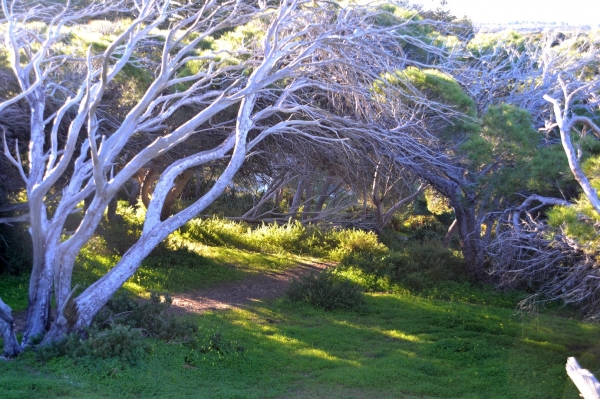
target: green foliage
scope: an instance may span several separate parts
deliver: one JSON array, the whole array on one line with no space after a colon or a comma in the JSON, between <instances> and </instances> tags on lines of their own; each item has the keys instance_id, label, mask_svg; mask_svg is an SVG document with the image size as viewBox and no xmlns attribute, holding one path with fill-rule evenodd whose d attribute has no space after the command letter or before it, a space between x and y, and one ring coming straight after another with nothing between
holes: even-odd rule
<instances>
[{"instance_id":1,"label":"green foliage","mask_svg":"<svg viewBox=\"0 0 600 399\"><path fill-rule=\"evenodd\" d=\"M302 277L298 280L293 280L290 285L287 292L287 298L293 302L305 302L313 306L327 310L343 309L346 310L356 310L360 311L365 309L365 301L362 294L362 288L342 276L336 274L331 270L326 270L318 274L313 274Z\"/></svg>"},{"instance_id":2,"label":"green foliage","mask_svg":"<svg viewBox=\"0 0 600 399\"><path fill-rule=\"evenodd\" d=\"M435 215L442 215L446 213L452 212L452 208L449 200L434 189L428 186L424 193L427 204L428 211Z\"/></svg>"},{"instance_id":3,"label":"green foliage","mask_svg":"<svg viewBox=\"0 0 600 399\"><path fill-rule=\"evenodd\" d=\"M442 224L434 215L410 215L403 223L400 231L406 234L407 238L410 240L441 240L447 232L447 227Z\"/></svg>"},{"instance_id":4,"label":"green foliage","mask_svg":"<svg viewBox=\"0 0 600 399\"><path fill-rule=\"evenodd\" d=\"M208 336L204 338L199 338L189 343L190 351L184 356L184 361L187 365L194 366L199 366L204 362L215 360L221 361L229 357L241 357L246 350L238 341L226 340L222 332L218 329L213 332L209 332Z\"/></svg>"},{"instance_id":5,"label":"green foliage","mask_svg":"<svg viewBox=\"0 0 600 399\"><path fill-rule=\"evenodd\" d=\"M94 319L93 325L100 329L109 326L121 325L142 331L146 335L169 342L189 342L198 330L197 325L188 319L175 317L164 312L172 305L171 297L167 294L162 296L155 292L151 292L150 301L140 302L134 300L128 292L122 291L114 296Z\"/></svg>"},{"instance_id":6,"label":"green foliage","mask_svg":"<svg viewBox=\"0 0 600 399\"><path fill-rule=\"evenodd\" d=\"M375 256L367 253L359 254L352 253L342 260L341 265L342 270L346 268L357 268L368 274L373 274L375 278L368 280L374 282L374 286L364 286L367 290L376 291L385 286L391 288L390 283L394 283L411 291L419 292L427 288L431 288L447 281L461 281L466 279L465 267L462 259L445 247L438 241L430 241L426 240L422 242L409 241L402 250L390 251L383 256Z\"/></svg>"},{"instance_id":7,"label":"green foliage","mask_svg":"<svg viewBox=\"0 0 600 399\"><path fill-rule=\"evenodd\" d=\"M36 347L38 359L48 362L51 358L66 356L75 359L79 359L93 363L99 360L116 360L120 366L139 364L152 349L148 341L144 340L139 330L132 329L128 326L116 324L107 329L99 330L93 329L89 330L86 337L82 337L77 333L70 334L62 340L43 346Z\"/></svg>"},{"instance_id":8,"label":"green foliage","mask_svg":"<svg viewBox=\"0 0 600 399\"><path fill-rule=\"evenodd\" d=\"M325 246L331 248L329 254L329 258L333 260L340 261L350 254L370 254L374 256L382 255L387 252L387 248L379 240L375 233L356 229L342 229L329 232L324 238L325 242Z\"/></svg>"},{"instance_id":9,"label":"green foliage","mask_svg":"<svg viewBox=\"0 0 600 399\"><path fill-rule=\"evenodd\" d=\"M508 57L508 53L504 49L511 47L523 52L527 38L516 31L505 31L497 33L477 33L468 44L468 50L478 56L493 54L500 59L503 57Z\"/></svg>"},{"instance_id":10,"label":"green foliage","mask_svg":"<svg viewBox=\"0 0 600 399\"><path fill-rule=\"evenodd\" d=\"M577 389L564 373L564 362L567 356L576 356L584 367L594 371L600 369L600 356L597 339L600 329L597 324L583 323L572 318L541 314L536 317L515 313L512 306L504 308L435 300L406 294L366 294L369 313L327 312L304 304L281 302L266 305L260 302L241 310L210 313L195 317L201 332L200 345L209 345L217 331L221 333L220 343L233 342L233 354L219 358L217 350L202 354L185 346L155 342L152 354L136 367L116 367L112 360L97 360L95 365L62 357L40 364L31 353L10 362L0 362L0 388L3 398L138 398L142 397L197 398L281 398L288 397L357 398L424 398L557 399L578 396ZM238 353L235 342L243 342L246 350Z\"/></svg>"},{"instance_id":11,"label":"green foliage","mask_svg":"<svg viewBox=\"0 0 600 399\"><path fill-rule=\"evenodd\" d=\"M436 103L439 107L446 108L454 113L449 116L447 111L443 118L429 108L422 110L422 117L430 127L431 131L437 134L439 138L445 141L450 141L463 138L467 135L479 131L479 123L476 112L477 108L475 102L462 89L456 80L449 75L437 70L427 69L421 69L410 66L403 70L387 74L381 78L390 84L403 88L408 95L401 100L408 105L412 104L416 107L421 104L416 103L414 97L423 98ZM383 95L377 81L373 86L376 94Z\"/></svg>"},{"instance_id":12,"label":"green foliage","mask_svg":"<svg viewBox=\"0 0 600 399\"><path fill-rule=\"evenodd\" d=\"M530 114L524 110L508 104L489 106L482 119L481 132L471 135L460 147L460 151L468 158L467 163L473 172L485 172L478 179L479 190L488 198L506 198L510 200L521 200L522 196L532 192L542 195L559 196L572 192L573 179L570 173L566 173L568 166L565 154L560 145L546 146L542 145L542 136L534 129Z\"/></svg>"},{"instance_id":13,"label":"green foliage","mask_svg":"<svg viewBox=\"0 0 600 399\"><path fill-rule=\"evenodd\" d=\"M600 245L600 236L598 226L598 222L600 222L600 217L584 194L580 194L574 205L569 207L557 206L548 211L548 224L553 227L558 231L559 229L578 245L583 250L588 254L597 256ZM600 189L600 156L591 156L582 163L582 169L590 181L591 185L597 190Z\"/></svg>"},{"instance_id":14,"label":"green foliage","mask_svg":"<svg viewBox=\"0 0 600 399\"><path fill-rule=\"evenodd\" d=\"M245 224L214 217L209 219L196 219L188 222L182 230L182 234L186 239L201 242L207 245L233 247L253 251L269 253L279 253L283 252L300 253L310 252L310 243L315 241L311 238L313 231L296 221L290 221L284 225L272 224L263 224L253 229Z\"/></svg>"},{"instance_id":15,"label":"green foliage","mask_svg":"<svg viewBox=\"0 0 600 399\"><path fill-rule=\"evenodd\" d=\"M386 249L379 241L374 233L356 229L322 229L312 226L305 226L297 221L290 221L283 225L275 224L265 224L252 228L246 224L213 217L209 219L196 219L188 223L181 231L181 235L187 240L199 242L212 246L220 246L274 254L286 253L297 254L307 254L315 256L323 256L333 260L338 260L342 258L349 252L371 252L380 253Z\"/></svg>"},{"instance_id":16,"label":"green foliage","mask_svg":"<svg viewBox=\"0 0 600 399\"><path fill-rule=\"evenodd\" d=\"M134 300L128 292L122 291L114 296L94 319L90 328L85 334L71 333L63 339L44 346L36 346L37 359L48 361L53 358L66 356L75 359L82 359L92 363L99 360L113 359L120 365L137 365L153 349L149 341L143 337L153 337L169 343L186 343L195 342L198 327L196 323L189 319L168 315L164 312L170 307L172 302L169 295L162 296L152 291L149 301L141 302Z\"/></svg>"}]
</instances>

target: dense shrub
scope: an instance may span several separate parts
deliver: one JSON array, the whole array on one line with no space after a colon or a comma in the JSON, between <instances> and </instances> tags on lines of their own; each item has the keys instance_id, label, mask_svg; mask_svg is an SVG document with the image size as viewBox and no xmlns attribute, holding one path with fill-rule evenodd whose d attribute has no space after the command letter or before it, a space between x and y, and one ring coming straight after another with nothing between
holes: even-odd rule
<instances>
[{"instance_id":1,"label":"dense shrub","mask_svg":"<svg viewBox=\"0 0 600 399\"><path fill-rule=\"evenodd\" d=\"M92 328L85 334L71 333L62 340L54 342L50 344L36 348L39 360L48 360L53 357L66 356L77 359L82 359L93 361L96 359L113 359L124 365L137 365L152 349L151 345L143 338L140 330L131 328L128 326L115 324L103 330Z\"/></svg>"},{"instance_id":2,"label":"dense shrub","mask_svg":"<svg viewBox=\"0 0 600 399\"><path fill-rule=\"evenodd\" d=\"M287 292L287 298L294 302L306 302L318 308L329 310L339 309L352 310L364 310L366 305L362 292L362 288L358 285L343 277L335 274L333 270L326 270L318 274L313 274L302 277L298 280L293 280Z\"/></svg>"},{"instance_id":3,"label":"dense shrub","mask_svg":"<svg viewBox=\"0 0 600 399\"><path fill-rule=\"evenodd\" d=\"M120 292L113 297L95 318L89 330L79 333L70 334L62 340L36 348L39 360L47 360L53 357L65 356L77 359L112 359L123 365L127 364L134 365L140 362L147 353L151 352L152 347L146 337L153 337L169 342L188 343L194 340L198 329L197 325L189 320L167 315L163 312L171 305L171 298L167 295L162 296L156 293L151 293L151 300L140 303L133 300L128 292Z\"/></svg>"},{"instance_id":4,"label":"dense shrub","mask_svg":"<svg viewBox=\"0 0 600 399\"><path fill-rule=\"evenodd\" d=\"M120 292L113 297L96 317L93 325L102 330L105 326L123 325L141 331L145 336L149 336L170 342L189 342L198 330L198 326L190 320L165 314L165 310L171 306L172 301L168 293L162 296L152 291L150 301L138 302L133 300L128 292Z\"/></svg>"},{"instance_id":5,"label":"dense shrub","mask_svg":"<svg viewBox=\"0 0 600 399\"><path fill-rule=\"evenodd\" d=\"M448 229L433 215L412 215L405 220L402 225L400 231L406 233L409 239L422 240L426 240L430 241L435 240L442 240Z\"/></svg>"},{"instance_id":6,"label":"dense shrub","mask_svg":"<svg viewBox=\"0 0 600 399\"><path fill-rule=\"evenodd\" d=\"M183 228L182 232L186 238L209 245L218 246L229 246L258 252L277 253L284 251L295 253L304 253L309 252L308 244L311 242L310 237L313 229L307 228L300 223L291 221L284 225L272 224L264 224L253 229L248 224L224 220L217 217L203 220L197 219L190 222Z\"/></svg>"},{"instance_id":7,"label":"dense shrub","mask_svg":"<svg viewBox=\"0 0 600 399\"><path fill-rule=\"evenodd\" d=\"M298 221L290 221L284 225L275 224L264 224L253 228L244 223L230 221L214 217L209 219L196 219L186 224L180 233L187 239L213 246L226 246L264 253L277 253L286 252L296 254L307 254L315 256L327 257L333 260L339 260L351 252L361 252L384 253L387 249L378 239L374 233L355 229L329 229L303 225Z\"/></svg>"},{"instance_id":8,"label":"dense shrub","mask_svg":"<svg viewBox=\"0 0 600 399\"><path fill-rule=\"evenodd\" d=\"M344 229L332 231L325 237L328 242L328 246L332 248L329 253L329 257L334 260L339 261L350 255L360 256L364 255L377 256L382 256L388 251L387 247L381 243L375 233L354 229Z\"/></svg>"},{"instance_id":9,"label":"dense shrub","mask_svg":"<svg viewBox=\"0 0 600 399\"><path fill-rule=\"evenodd\" d=\"M465 279L466 275L463 260L450 250L437 241L429 241L417 242L413 241L407 243L402 250L388 252L382 256L368 253L351 253L342 259L341 268L347 268L352 267L360 269L367 273L386 278L393 282L398 283L412 290L421 290L432 287L445 281L459 281Z\"/></svg>"}]
</instances>

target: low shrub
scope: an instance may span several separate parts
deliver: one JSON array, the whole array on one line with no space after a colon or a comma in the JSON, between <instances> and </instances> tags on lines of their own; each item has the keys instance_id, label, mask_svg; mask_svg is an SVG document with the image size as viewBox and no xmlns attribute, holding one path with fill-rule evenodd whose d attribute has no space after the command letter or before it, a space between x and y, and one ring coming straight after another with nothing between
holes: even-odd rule
<instances>
[{"instance_id":1,"label":"low shrub","mask_svg":"<svg viewBox=\"0 0 600 399\"><path fill-rule=\"evenodd\" d=\"M306 226L298 221L290 221L282 226L276 223L270 224L264 224L253 228L244 223L230 221L215 217L208 219L197 219L187 223L181 232L186 239L203 243L212 246L225 246L265 253L279 253L284 252L296 254L307 254L315 256L327 257L333 260L339 260L349 253L358 252L382 253L388 250L385 245L381 244L374 233L356 229L330 229L312 226Z\"/></svg>"},{"instance_id":2,"label":"low shrub","mask_svg":"<svg viewBox=\"0 0 600 399\"><path fill-rule=\"evenodd\" d=\"M360 256L367 255L376 257L381 256L388 252L388 248L380 242L376 234L372 232L354 229L344 229L340 230L333 230L326 235L325 240L330 249L329 256L332 260L340 261L349 256Z\"/></svg>"},{"instance_id":3,"label":"low shrub","mask_svg":"<svg viewBox=\"0 0 600 399\"><path fill-rule=\"evenodd\" d=\"M434 215L412 215L404 221L400 230L408 235L410 239L419 240L425 240L430 241L443 239L448 229L440 222L437 219Z\"/></svg>"},{"instance_id":4,"label":"low shrub","mask_svg":"<svg viewBox=\"0 0 600 399\"><path fill-rule=\"evenodd\" d=\"M409 289L418 291L435 286L445 281L460 281L467 278L463 260L453 252L445 247L438 241L428 241L418 242L413 241L407 243L401 251L389 251L383 255L367 253L351 253L342 259L341 268L353 267L361 269L365 272L381 277L386 277L392 282L397 283Z\"/></svg>"},{"instance_id":5,"label":"low shrub","mask_svg":"<svg viewBox=\"0 0 600 399\"><path fill-rule=\"evenodd\" d=\"M150 301L138 302L134 300L128 292L124 291L115 295L95 318L92 325L101 330L107 326L122 325L141 331L145 336L149 336L169 342L185 343L190 341L198 331L197 325L190 320L165 314L166 309L170 307L172 303L171 297L167 294L161 295L155 292L151 292Z\"/></svg>"},{"instance_id":6,"label":"low shrub","mask_svg":"<svg viewBox=\"0 0 600 399\"><path fill-rule=\"evenodd\" d=\"M139 329L133 329L128 326L115 324L104 330L92 328L84 334L72 333L63 339L44 346L40 346L36 348L37 354L39 360L46 361L54 357L60 357L65 356L76 359L82 359L92 361L96 359L113 359L124 365L136 365L144 358L146 354L152 352L152 347L143 337Z\"/></svg>"},{"instance_id":7,"label":"low shrub","mask_svg":"<svg viewBox=\"0 0 600 399\"><path fill-rule=\"evenodd\" d=\"M318 274L311 274L292 281L287 292L287 298L293 302L306 302L318 308L329 310L340 309L361 311L365 309L366 303L362 293L362 288L344 277L336 274L333 270L326 270Z\"/></svg>"},{"instance_id":8,"label":"low shrub","mask_svg":"<svg viewBox=\"0 0 600 399\"><path fill-rule=\"evenodd\" d=\"M65 356L76 359L113 359L122 364L134 365L140 362L147 353L151 352L152 347L146 337L153 337L167 342L188 343L194 340L198 329L197 325L190 320L165 314L165 310L171 306L171 298L167 295L162 295L152 292L150 301L136 302L127 291L117 293L98 314L87 331L70 334L62 340L47 345L35 347L39 359L45 361L51 358Z\"/></svg>"},{"instance_id":9,"label":"low shrub","mask_svg":"<svg viewBox=\"0 0 600 399\"><path fill-rule=\"evenodd\" d=\"M236 357L240 356L245 352L245 348L237 341L231 340L227 340L222 332L218 329L213 332L209 332L207 337L203 338L198 338L187 345L191 348L184 358L185 363L192 366L198 366L202 361L215 359L222 360L227 357Z\"/></svg>"}]
</instances>

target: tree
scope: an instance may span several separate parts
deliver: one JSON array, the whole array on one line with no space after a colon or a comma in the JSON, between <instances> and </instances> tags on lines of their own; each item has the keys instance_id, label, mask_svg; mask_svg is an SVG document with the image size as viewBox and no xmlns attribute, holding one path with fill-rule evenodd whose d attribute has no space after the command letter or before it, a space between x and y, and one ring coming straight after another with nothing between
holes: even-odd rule
<instances>
[{"instance_id":1,"label":"tree","mask_svg":"<svg viewBox=\"0 0 600 399\"><path fill-rule=\"evenodd\" d=\"M536 80L543 89L542 93L536 92L536 116L542 123L539 129L545 133L547 138L562 147L564 162L563 170L571 176L582 191L580 195L561 192L562 198L539 195L530 195L521 203L507 209L497 227L497 238L488 249L492 262L490 270L497 279L498 285L506 288L519 287L534 288L535 294L522 303L526 306L543 301L559 300L565 303L576 304L591 320L600 318L600 303L598 299L598 224L600 217L596 188L600 130L598 126L598 45L597 37L592 33L566 36L548 35L539 54L539 68Z\"/></svg>"},{"instance_id":2,"label":"tree","mask_svg":"<svg viewBox=\"0 0 600 399\"><path fill-rule=\"evenodd\" d=\"M0 104L0 115L18 103L28 108L30 135L27 150L16 141L11 149L4 140L4 153L22 177L27 197L27 213L0 219L3 224L28 219L33 246L33 258L26 329L20 345L11 332L12 319L3 304L0 321L7 354L13 355L41 334L44 344L89 325L96 313L136 270L146 255L167 236L210 205L231 182L251 150L268 137L295 136L318 142L323 146L344 145L347 139L383 144L390 136L387 127L373 123L372 115L390 113L374 99L369 85L385 71L406 63L406 58L393 50L404 36L401 27L424 22L396 19L396 25L381 26L377 22L382 10L357 6L342 9L329 3L312 7L310 2L296 0L284 1L277 7L241 1L208 2L182 5L166 0L95 2L77 5L40 2L33 6L27 2L2 0L6 49L19 89ZM141 236L109 272L77 295L72 286L72 271L77 254L94 233L112 199L141 169L196 137L205 137L204 147L180 158L173 157L158 177L149 202ZM226 160L226 166L206 193L186 208L167 218L161 211L178 178L192 169L216 160ZM103 101L126 70L140 68L153 74L149 85L135 97L118 123L103 116ZM65 51L71 33L81 28L81 23L106 16L116 20L121 14L132 18L123 30L110 35L105 46ZM263 33L260 42L250 40L238 48L218 51L202 50L203 42L249 23L257 24ZM82 214L76 231L66 235L65 222L72 213ZM52 294L55 298L57 314L55 321L49 320ZM140 139L146 143L133 153L127 145ZM322 98L328 106L319 106L314 98ZM187 118L176 117L185 110ZM20 159L23 151L27 152L27 159ZM413 47L420 42L410 38Z\"/></svg>"}]
</instances>

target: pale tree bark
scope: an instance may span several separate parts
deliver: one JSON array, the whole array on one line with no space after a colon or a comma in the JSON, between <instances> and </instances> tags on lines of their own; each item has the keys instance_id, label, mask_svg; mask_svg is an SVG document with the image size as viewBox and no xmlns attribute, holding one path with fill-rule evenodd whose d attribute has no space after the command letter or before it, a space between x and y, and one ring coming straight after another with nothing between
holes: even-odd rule
<instances>
[{"instance_id":1,"label":"pale tree bark","mask_svg":"<svg viewBox=\"0 0 600 399\"><path fill-rule=\"evenodd\" d=\"M403 180L407 177L392 167L384 176L383 173L383 166L380 161L375 167L371 192L371 196L372 202L375 208L376 220L376 224L375 233L381 234L390 221L394 214L400 210L401 208L414 202L425 189L428 185L422 182L413 193L406 195L404 191L415 189L411 187L413 182L407 182ZM400 175L400 178L392 178L391 174L396 175ZM388 202L387 210L384 202Z\"/></svg>"},{"instance_id":2,"label":"pale tree bark","mask_svg":"<svg viewBox=\"0 0 600 399\"><path fill-rule=\"evenodd\" d=\"M18 355L22 350L16 338L15 334L13 330L13 324L14 320L12 316L12 311L9 306L4 303L0 297L0 335L2 338L4 343L4 347L3 351L4 355L10 357Z\"/></svg>"},{"instance_id":3,"label":"pale tree bark","mask_svg":"<svg viewBox=\"0 0 600 399\"><path fill-rule=\"evenodd\" d=\"M585 90L589 90L594 88L594 86L598 86L597 82L583 85L576 89L569 91L569 87L567 83L559 77L560 84L564 94L564 100L562 108L558 100L548 95L544 95L544 99L552 104L556 123L560 131L561 143L566 154L570 169L575 179L580 186L584 194L596 212L600 215L600 201L596 189L592 187L591 183L581 168L580 161L580 151L576 151L572 140L571 133L574 129L575 125L582 125L591 130L596 136L600 137L600 128L591 119L581 116L571 116L571 111L570 107L577 94Z\"/></svg>"},{"instance_id":4,"label":"pale tree bark","mask_svg":"<svg viewBox=\"0 0 600 399\"><path fill-rule=\"evenodd\" d=\"M78 11L56 3L41 7L1 0L5 19L5 43L14 75L21 89L14 96L0 103L0 113L20 101L31 108L29 154L27 161L19 159L19 148L12 153L5 141L4 154L20 174L26 187L34 258L30 284L26 331L21 345L28 345L32 337L45 334L44 343L57 339L69 331L85 328L118 288L135 273L143 259L167 236L208 207L228 187L250 151L268 137L293 136L320 143L324 148L344 144L346 139L383 144L392 134L387 126L377 126L371 115L391 113L374 99L371 87L363 83L377 80L385 71L407 62L403 54L395 52L402 38L429 51L442 51L403 33L402 25L423 24L418 21L400 21L394 26L377 26L373 13L386 11L359 6L340 9L333 7L309 7L310 2L298 0L283 1L278 8L255 7L253 3L235 2L174 3L168 0L140 0L127 9L128 3L94 3ZM145 197L148 207L140 238L108 273L78 295L73 297L72 272L77 255L94 234L110 202L128 181L163 155L205 131L212 143L192 154L170 162L157 179L155 187ZM155 78L119 124L106 124L100 112L106 91L129 63L151 65ZM132 15L130 25L111 42L103 53L95 53L91 46L85 56L64 53L62 41L70 26L108 13ZM227 165L212 187L192 205L165 219L160 216L179 176L208 163L227 159ZM202 41L218 33L251 22L264 25L264 39L233 51L194 53ZM126 148L138 135L155 134L155 139L115 168ZM91 197L78 228L67 238L62 237L68 215L80 211L79 202ZM306 91L328 98L328 108L312 106ZM234 122L215 125L214 119L224 113L236 113ZM189 64L198 62L205 66L193 75L180 74ZM160 49L160 59L143 59L148 46ZM50 298L54 295L58 315L49 327ZM61 193L49 213L46 200L53 191ZM79 76L66 80L60 78L65 69L81 71ZM47 98L59 104L52 115L45 115ZM419 143L405 134L403 144L409 152ZM173 116L184 108L194 113L183 121ZM59 139L59 129L66 128L66 137ZM45 29L34 30L42 23ZM242 61L230 62L238 56Z\"/></svg>"}]
</instances>

